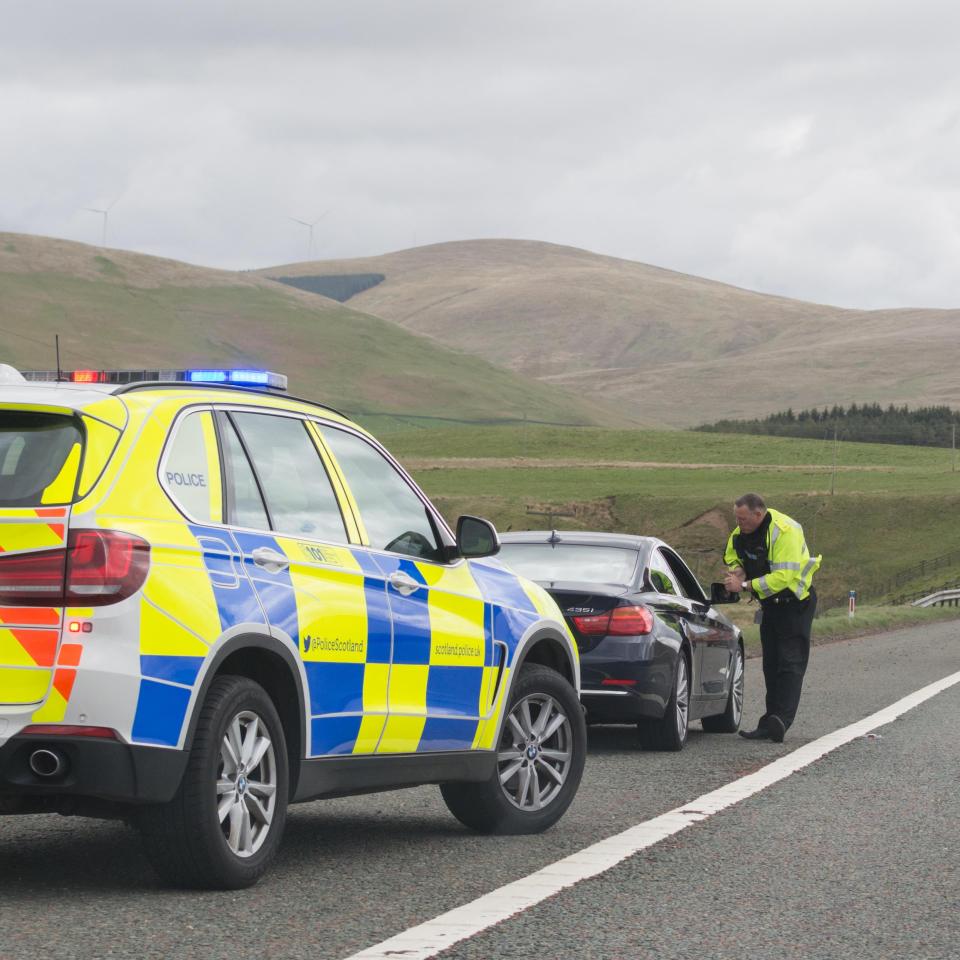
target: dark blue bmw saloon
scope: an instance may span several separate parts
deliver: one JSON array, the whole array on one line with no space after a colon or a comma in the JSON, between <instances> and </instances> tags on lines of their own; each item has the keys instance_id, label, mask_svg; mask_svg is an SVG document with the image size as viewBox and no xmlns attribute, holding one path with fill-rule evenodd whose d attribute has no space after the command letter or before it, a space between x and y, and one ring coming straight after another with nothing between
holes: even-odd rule
<instances>
[{"instance_id":1,"label":"dark blue bmw saloon","mask_svg":"<svg viewBox=\"0 0 960 960\"><path fill-rule=\"evenodd\" d=\"M736 732L741 720L744 690L744 652L740 630L721 612L715 608L680 555L663 542L651 537L571 531L502 533L500 558L506 565L547 589L562 611L580 649L583 704L591 723L637 723L642 745L649 749L682 750L691 720L699 720L707 732Z\"/></svg>"}]
</instances>

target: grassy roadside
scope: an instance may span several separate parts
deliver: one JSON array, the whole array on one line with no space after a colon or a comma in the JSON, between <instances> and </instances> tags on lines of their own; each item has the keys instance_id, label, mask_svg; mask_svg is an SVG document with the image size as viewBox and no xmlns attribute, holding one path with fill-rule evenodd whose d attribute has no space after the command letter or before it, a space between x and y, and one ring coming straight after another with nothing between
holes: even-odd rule
<instances>
[{"instance_id":1,"label":"grassy roadside","mask_svg":"<svg viewBox=\"0 0 960 960\"><path fill-rule=\"evenodd\" d=\"M813 643L820 644L870 635L932 623L960 619L960 608L941 607L919 608L908 606L865 606L858 607L855 618L849 618L845 610L831 611L815 620L813 630ZM760 656L760 643L759 626L751 622L756 605L746 605L731 611L730 606L723 609L742 629L747 657Z\"/></svg>"}]
</instances>

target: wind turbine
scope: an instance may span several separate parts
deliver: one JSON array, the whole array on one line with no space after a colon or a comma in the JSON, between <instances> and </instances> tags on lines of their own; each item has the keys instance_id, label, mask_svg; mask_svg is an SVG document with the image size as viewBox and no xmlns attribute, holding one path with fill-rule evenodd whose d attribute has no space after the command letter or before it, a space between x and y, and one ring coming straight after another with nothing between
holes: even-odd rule
<instances>
[{"instance_id":1,"label":"wind turbine","mask_svg":"<svg viewBox=\"0 0 960 960\"><path fill-rule=\"evenodd\" d=\"M293 217L289 217L290 220L308 228L308 250L307 259L310 260L313 254L313 243L314 227L329 213L328 209L312 222Z\"/></svg>"},{"instance_id":2,"label":"wind turbine","mask_svg":"<svg viewBox=\"0 0 960 960\"><path fill-rule=\"evenodd\" d=\"M101 248L106 248L108 216L109 212L116 204L120 198L118 197L104 209L92 208L83 208L87 211L103 215L102 234Z\"/></svg>"}]
</instances>

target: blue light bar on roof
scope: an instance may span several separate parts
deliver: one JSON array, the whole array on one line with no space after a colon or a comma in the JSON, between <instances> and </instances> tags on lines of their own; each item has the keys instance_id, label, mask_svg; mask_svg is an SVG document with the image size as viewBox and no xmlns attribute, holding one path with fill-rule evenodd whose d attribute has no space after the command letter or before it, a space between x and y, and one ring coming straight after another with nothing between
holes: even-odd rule
<instances>
[{"instance_id":1,"label":"blue light bar on roof","mask_svg":"<svg viewBox=\"0 0 960 960\"><path fill-rule=\"evenodd\" d=\"M229 370L229 383L258 385L269 386L271 374L267 371L249 370Z\"/></svg>"},{"instance_id":2,"label":"blue light bar on roof","mask_svg":"<svg viewBox=\"0 0 960 960\"><path fill-rule=\"evenodd\" d=\"M263 387L283 390L287 389L287 376L263 370L247 369L202 369L185 371L186 379L191 382L212 383L228 383L234 385Z\"/></svg>"}]
</instances>

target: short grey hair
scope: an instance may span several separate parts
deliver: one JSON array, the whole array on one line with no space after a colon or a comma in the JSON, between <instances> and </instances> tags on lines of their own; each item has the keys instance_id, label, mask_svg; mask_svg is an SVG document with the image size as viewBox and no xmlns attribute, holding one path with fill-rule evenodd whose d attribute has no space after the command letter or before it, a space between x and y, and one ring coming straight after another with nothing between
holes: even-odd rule
<instances>
[{"instance_id":1,"label":"short grey hair","mask_svg":"<svg viewBox=\"0 0 960 960\"><path fill-rule=\"evenodd\" d=\"M767 510L764 499L758 494L754 493L746 493L738 498L735 502L735 507L746 507L752 511Z\"/></svg>"}]
</instances>

